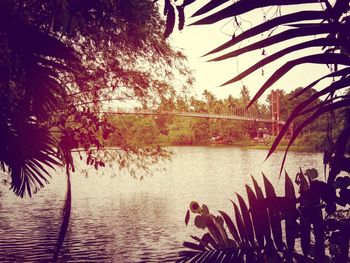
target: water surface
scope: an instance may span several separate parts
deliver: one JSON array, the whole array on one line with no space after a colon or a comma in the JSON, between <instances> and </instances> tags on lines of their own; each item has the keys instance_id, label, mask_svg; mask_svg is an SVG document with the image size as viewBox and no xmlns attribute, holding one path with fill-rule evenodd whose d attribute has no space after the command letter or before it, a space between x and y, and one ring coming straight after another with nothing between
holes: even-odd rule
<instances>
[{"instance_id":1,"label":"water surface","mask_svg":"<svg viewBox=\"0 0 350 263\"><path fill-rule=\"evenodd\" d=\"M160 262L173 261L177 251L184 240L189 240L191 235L196 234L201 236L202 232L194 227L192 222L186 227L184 223L185 213L191 200L207 204L212 212L223 209L233 216L233 211L230 199L235 200L235 191L245 196L245 184L251 184L250 174L254 175L258 182L262 183L261 170L267 175L279 193L283 193L283 180L277 180L283 152L278 152L263 163L267 153L265 150L244 149L235 147L171 147L174 154L171 162L160 164L156 168L166 168L165 172L157 169L152 176L148 176L142 181L138 181L126 175L119 175L118 167L109 167L99 171L85 167L83 163L78 164L80 171L88 171L88 176L83 172L76 172L72 177L72 211L70 225L59 262ZM64 202L66 187L64 173L53 176L50 184L32 198L23 199L16 197L4 186L0 185L0 262L47 262L51 259L58 233L61 211ZM322 153L290 152L287 161L287 171L293 177L300 167L304 169L315 167L322 174Z\"/></svg>"}]
</instances>

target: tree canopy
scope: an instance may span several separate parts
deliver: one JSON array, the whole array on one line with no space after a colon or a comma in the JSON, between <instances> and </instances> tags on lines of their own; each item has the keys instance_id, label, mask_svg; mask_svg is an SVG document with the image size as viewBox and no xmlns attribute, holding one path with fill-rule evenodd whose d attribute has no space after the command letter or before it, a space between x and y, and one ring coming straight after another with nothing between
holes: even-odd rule
<instances>
[{"instance_id":1,"label":"tree canopy","mask_svg":"<svg viewBox=\"0 0 350 263\"><path fill-rule=\"evenodd\" d=\"M185 58L183 54L173 49L163 37L165 23L159 13L158 4L151 0L135 1L82 1L65 0L53 1L25 1L8 0L0 2L0 133L2 137L0 144L0 159L1 169L9 171L11 176L11 187L16 195L23 196L26 191L30 195L48 182L47 177L51 175L46 167L55 167L64 163L74 170L74 165L71 153L72 149L84 148L88 155L87 163L97 167L105 165L103 161L92 148L99 149L103 148L103 140L113 133L120 137L118 148L122 151L147 157L152 151L142 151L137 147L131 147L116 127L112 127L107 120L100 117L107 102L131 99L151 103L175 91L170 81L180 76L184 77L183 87L190 85L192 80L184 63ZM121 154L118 161L128 158Z\"/></svg>"}]
</instances>

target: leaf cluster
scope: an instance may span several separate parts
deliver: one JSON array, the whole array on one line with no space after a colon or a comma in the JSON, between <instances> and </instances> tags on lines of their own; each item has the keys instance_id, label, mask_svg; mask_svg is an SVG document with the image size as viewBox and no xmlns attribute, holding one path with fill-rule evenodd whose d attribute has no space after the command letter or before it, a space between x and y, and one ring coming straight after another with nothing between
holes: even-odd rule
<instances>
[{"instance_id":1,"label":"leaf cluster","mask_svg":"<svg viewBox=\"0 0 350 263\"><path fill-rule=\"evenodd\" d=\"M3 169L10 172L11 186L16 194L23 196L27 191L29 195L44 186L40 180L47 176L44 169L47 164L53 166L65 164L74 167L70 151L83 149L89 152L89 165L103 164L101 160L87 149L94 148L103 149L103 140L113 133L118 134L118 127L113 127L100 117L100 113L107 102L119 101L128 99L143 101L156 101L167 93L173 92L172 78L181 76L187 79L190 73L185 67L183 54L173 49L162 36L165 24L158 12L158 5L151 0L135 1L77 1L73 0L45 1L25 1L8 0L0 2L0 116L1 126L0 134L6 136L0 143L0 161ZM141 157L139 150L129 147L125 140L120 145L120 151L130 151ZM36 168L30 160L35 160ZM33 143L36 147L28 149ZM49 156L44 158L42 152Z\"/></svg>"},{"instance_id":2,"label":"leaf cluster","mask_svg":"<svg viewBox=\"0 0 350 263\"><path fill-rule=\"evenodd\" d=\"M335 203L331 196L335 195L335 189L323 182L316 179L319 173L314 169L307 169L305 173L300 170L296 177L296 182L299 186L299 195L296 194L293 183L286 172L285 177L285 194L281 197L277 196L273 186L263 173L263 178L265 194L253 176L252 179L254 188L246 185L248 204L241 195L236 194L238 202L233 202L234 220L225 211L219 211L220 215L214 216L205 205L200 206L197 202L192 202L185 218L186 226L189 222L191 212L197 214L194 220L195 226L206 231L202 238L191 236L197 242L183 242L187 250L180 251L178 262L322 262L327 259L333 262L345 262L349 248L347 229L349 225L349 217L346 211L335 211ZM331 257L325 256L325 242L329 244L328 250ZM348 180L342 179L342 186L346 188L350 185ZM326 206L327 217L324 217L323 210ZM334 206L333 210L329 210L329 206ZM296 248L301 246L301 251Z\"/></svg>"}]
</instances>

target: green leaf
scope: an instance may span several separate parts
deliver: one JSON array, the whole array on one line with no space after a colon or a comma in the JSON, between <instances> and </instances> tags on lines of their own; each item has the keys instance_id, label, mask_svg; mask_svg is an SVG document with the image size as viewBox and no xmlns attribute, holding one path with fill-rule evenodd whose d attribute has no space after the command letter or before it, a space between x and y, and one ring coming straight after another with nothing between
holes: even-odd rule
<instances>
[{"instance_id":1,"label":"green leaf","mask_svg":"<svg viewBox=\"0 0 350 263\"><path fill-rule=\"evenodd\" d=\"M261 188L258 184L256 180L252 175L251 178L253 182L254 187L256 194L258 200L260 200L264 199L264 196Z\"/></svg>"},{"instance_id":2,"label":"green leaf","mask_svg":"<svg viewBox=\"0 0 350 263\"><path fill-rule=\"evenodd\" d=\"M253 224L256 238L258 243L260 247L264 247L264 233L267 232L266 225L269 224L269 218L267 217L267 213L263 213L262 209L257 207L257 199L252 189L247 185L246 184L246 188L249 204Z\"/></svg>"},{"instance_id":3,"label":"green leaf","mask_svg":"<svg viewBox=\"0 0 350 263\"><path fill-rule=\"evenodd\" d=\"M316 169L314 168L310 168L312 169L307 169L305 172L306 176L307 175L310 182L314 180L318 177L318 173Z\"/></svg>"},{"instance_id":4,"label":"green leaf","mask_svg":"<svg viewBox=\"0 0 350 263\"><path fill-rule=\"evenodd\" d=\"M288 205L288 209L286 209L285 215L285 219L286 241L289 252L294 252L295 240L297 233L297 222L296 224L297 215L296 204L289 206ZM292 182L290 178L287 173L286 171L285 174L285 197L295 199L296 197L294 187Z\"/></svg>"},{"instance_id":5,"label":"green leaf","mask_svg":"<svg viewBox=\"0 0 350 263\"><path fill-rule=\"evenodd\" d=\"M281 220L279 212L281 212L271 207L268 208L270 218L270 222L275 245L279 249L283 249L282 231ZM276 194L274 188L270 182L264 174L262 172L265 189L266 197L267 198L272 198L276 197Z\"/></svg>"},{"instance_id":6,"label":"green leaf","mask_svg":"<svg viewBox=\"0 0 350 263\"><path fill-rule=\"evenodd\" d=\"M286 171L285 172L285 195L286 197L295 199L296 197L293 183L292 182L292 181Z\"/></svg>"},{"instance_id":7,"label":"green leaf","mask_svg":"<svg viewBox=\"0 0 350 263\"><path fill-rule=\"evenodd\" d=\"M248 238L246 229L244 224L243 221L241 214L237 206L234 202L232 202L234 207L235 216L238 230L242 241L243 243L247 243L248 242Z\"/></svg>"},{"instance_id":8,"label":"green leaf","mask_svg":"<svg viewBox=\"0 0 350 263\"><path fill-rule=\"evenodd\" d=\"M185 223L187 227L190 217L190 210L188 209L186 213L185 219Z\"/></svg>"},{"instance_id":9,"label":"green leaf","mask_svg":"<svg viewBox=\"0 0 350 263\"><path fill-rule=\"evenodd\" d=\"M221 233L217 226L214 222L213 218L210 216L204 215L203 217L205 221L205 222L210 234L214 239L219 246L223 246L226 242L225 241L225 236L222 235L222 231Z\"/></svg>"},{"instance_id":10,"label":"green leaf","mask_svg":"<svg viewBox=\"0 0 350 263\"><path fill-rule=\"evenodd\" d=\"M190 242L186 242L186 240L183 244L183 246L184 246L191 249L201 251L205 251L205 248L199 244L200 245Z\"/></svg>"},{"instance_id":11,"label":"green leaf","mask_svg":"<svg viewBox=\"0 0 350 263\"><path fill-rule=\"evenodd\" d=\"M205 229L207 226L207 224L205 219L203 215L197 215L194 220L194 223L197 228Z\"/></svg>"},{"instance_id":12,"label":"green leaf","mask_svg":"<svg viewBox=\"0 0 350 263\"><path fill-rule=\"evenodd\" d=\"M309 255L310 249L311 222L309 212L306 210L309 208L306 208L300 207L299 210L301 214L300 223L301 244L302 250L304 255L307 256Z\"/></svg>"},{"instance_id":13,"label":"green leaf","mask_svg":"<svg viewBox=\"0 0 350 263\"><path fill-rule=\"evenodd\" d=\"M241 243L241 240L238 233L237 229L232 220L224 211L219 211L219 212L222 216L223 217L228 228L231 234L235 241L239 244Z\"/></svg>"},{"instance_id":14,"label":"green leaf","mask_svg":"<svg viewBox=\"0 0 350 263\"><path fill-rule=\"evenodd\" d=\"M248 239L251 245L253 246L255 245L253 228L252 223L249 212L244 200L243 199L237 192L236 195L237 196L244 223L246 230Z\"/></svg>"},{"instance_id":15,"label":"green leaf","mask_svg":"<svg viewBox=\"0 0 350 263\"><path fill-rule=\"evenodd\" d=\"M271 229L270 225L268 212L266 207L258 207L259 211L261 211L263 220L261 222L263 223L262 227L268 248L273 246L273 244L271 236ZM253 176L251 176L256 194L257 200L258 201L264 200L264 196L262 191L260 187L257 182Z\"/></svg>"}]
</instances>

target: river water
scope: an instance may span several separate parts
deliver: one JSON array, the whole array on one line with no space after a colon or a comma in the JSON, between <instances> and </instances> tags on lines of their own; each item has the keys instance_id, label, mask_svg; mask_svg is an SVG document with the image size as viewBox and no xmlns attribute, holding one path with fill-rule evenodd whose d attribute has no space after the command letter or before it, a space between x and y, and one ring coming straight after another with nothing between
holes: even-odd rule
<instances>
[{"instance_id":1,"label":"river water","mask_svg":"<svg viewBox=\"0 0 350 263\"><path fill-rule=\"evenodd\" d=\"M245 196L245 184L251 184L251 174L262 184L261 170L267 175L279 193L283 193L284 179L278 180L278 175L283 152L277 152L265 162L266 150L245 149L234 147L172 147L173 155L171 161L160 164L155 168L166 168L165 171L156 169L153 176L148 176L142 181L136 180L126 175L118 175L118 169L109 167L97 172L93 169L88 170L88 176L83 172L76 172L72 177L72 211L69 229L60 257L60 262L173 262L177 252L182 246L182 242L189 239L194 234L201 236L202 232L193 226L193 221L186 227L184 221L185 214L189 204L193 200L207 204L212 213L218 210L223 210L233 217L233 211L230 199L235 200L235 191ZM33 197L23 199L16 197L8 190L8 186L0 185L0 262L47 262L51 259L59 229L60 217L66 190L65 177L63 172L52 178L51 183ZM287 159L287 171L293 179L298 169L316 168L323 177L322 154L316 153L290 152ZM88 168L81 164L79 170L84 171Z\"/></svg>"}]
</instances>

